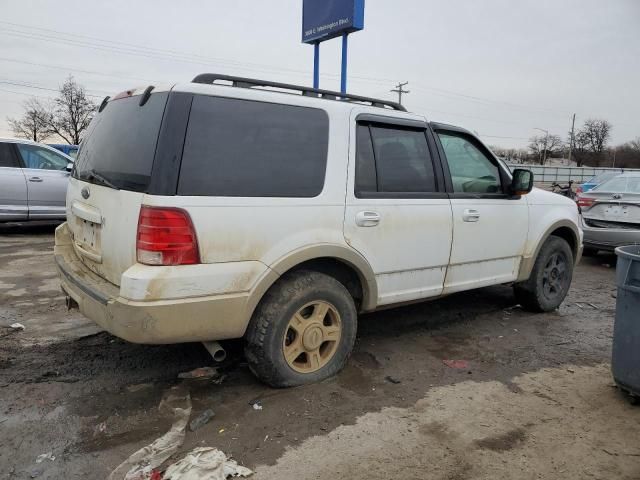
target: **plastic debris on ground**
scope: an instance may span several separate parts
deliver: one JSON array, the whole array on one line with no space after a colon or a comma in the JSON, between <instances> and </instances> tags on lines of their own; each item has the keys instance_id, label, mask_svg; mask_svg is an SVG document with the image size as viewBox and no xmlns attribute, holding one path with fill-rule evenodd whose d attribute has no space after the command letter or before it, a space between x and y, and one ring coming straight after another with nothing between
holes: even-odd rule
<instances>
[{"instance_id":1,"label":"plastic debris on ground","mask_svg":"<svg viewBox=\"0 0 640 480\"><path fill-rule=\"evenodd\" d=\"M215 415L212 409L207 409L191 421L189 425L191 431L196 431L210 421Z\"/></svg>"},{"instance_id":2,"label":"plastic debris on ground","mask_svg":"<svg viewBox=\"0 0 640 480\"><path fill-rule=\"evenodd\" d=\"M15 330L25 330L25 326L23 324L19 323L14 323L10 325L10 329L11 328Z\"/></svg>"},{"instance_id":3,"label":"plastic debris on ground","mask_svg":"<svg viewBox=\"0 0 640 480\"><path fill-rule=\"evenodd\" d=\"M53 461L54 461L56 457L55 457L51 451L50 452L44 453L40 455L36 458L36 463L40 463L46 460Z\"/></svg>"},{"instance_id":4,"label":"plastic debris on ground","mask_svg":"<svg viewBox=\"0 0 640 480\"><path fill-rule=\"evenodd\" d=\"M451 368L458 369L467 369L469 366L468 361L464 360L443 360L443 363L447 366Z\"/></svg>"},{"instance_id":5,"label":"plastic debris on ground","mask_svg":"<svg viewBox=\"0 0 640 480\"><path fill-rule=\"evenodd\" d=\"M252 403L252 407L253 409L258 411L263 409L263 407L260 401L256 401Z\"/></svg>"},{"instance_id":6,"label":"plastic debris on ground","mask_svg":"<svg viewBox=\"0 0 640 480\"><path fill-rule=\"evenodd\" d=\"M150 444L138 450L122 463L109 475L108 480L147 480L152 478L153 471L177 451L183 442L192 407L189 393L180 387L172 387L159 404L159 412L172 414L174 419L172 426L169 431Z\"/></svg>"},{"instance_id":7,"label":"plastic debris on ground","mask_svg":"<svg viewBox=\"0 0 640 480\"><path fill-rule=\"evenodd\" d=\"M228 459L224 453L217 449L209 447L199 447L191 451L182 459L168 467L164 474L164 480L224 480L230 477L245 477L249 476L253 473L250 469L240 466L233 460Z\"/></svg>"},{"instance_id":8,"label":"plastic debris on ground","mask_svg":"<svg viewBox=\"0 0 640 480\"><path fill-rule=\"evenodd\" d=\"M178 374L178 378L183 379L207 379L215 377L218 377L219 374L217 368L211 367L202 367L194 369L188 372L183 372Z\"/></svg>"}]
</instances>

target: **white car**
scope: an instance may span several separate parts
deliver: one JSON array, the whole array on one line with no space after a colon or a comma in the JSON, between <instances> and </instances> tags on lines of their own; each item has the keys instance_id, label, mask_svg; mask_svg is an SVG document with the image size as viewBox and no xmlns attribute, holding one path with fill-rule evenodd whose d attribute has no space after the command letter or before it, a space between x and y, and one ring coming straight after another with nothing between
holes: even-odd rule
<instances>
[{"instance_id":1,"label":"white car","mask_svg":"<svg viewBox=\"0 0 640 480\"><path fill-rule=\"evenodd\" d=\"M564 197L533 188L532 172L516 169L511 175L476 137L462 128L434 123L391 102L256 80L203 73L190 83L125 92L102 104L85 137L67 193L67 222L57 229L55 255L64 291L84 314L118 337L142 343L206 342L210 349L219 348L214 341L245 337L247 362L260 379L274 386L293 386L326 378L343 368L355 341L358 313L497 284L514 284L517 299L524 307L537 311L555 310L568 292L574 266L582 254L582 236L576 204Z\"/></svg>"},{"instance_id":2,"label":"white car","mask_svg":"<svg viewBox=\"0 0 640 480\"><path fill-rule=\"evenodd\" d=\"M0 138L0 222L22 222L30 220L61 220L65 218L66 211L65 206L67 184L74 159L47 145L24 139Z\"/></svg>"}]
</instances>

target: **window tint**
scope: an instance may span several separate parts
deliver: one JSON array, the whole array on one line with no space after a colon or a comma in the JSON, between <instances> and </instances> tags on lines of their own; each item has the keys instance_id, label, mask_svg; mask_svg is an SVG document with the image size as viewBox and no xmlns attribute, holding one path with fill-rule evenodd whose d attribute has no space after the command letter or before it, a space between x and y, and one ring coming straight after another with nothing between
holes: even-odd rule
<instances>
[{"instance_id":1,"label":"window tint","mask_svg":"<svg viewBox=\"0 0 640 480\"><path fill-rule=\"evenodd\" d=\"M144 192L149 184L160 126L162 121L164 109L168 97L168 93L152 93L148 101L143 106L139 106L140 96L119 99L110 101L102 112L97 113L92 121L78 153L74 176L86 181L99 182L91 173L95 174L118 188Z\"/></svg>"},{"instance_id":2,"label":"window tint","mask_svg":"<svg viewBox=\"0 0 640 480\"><path fill-rule=\"evenodd\" d=\"M377 183L374 152L368 125L364 125L358 124L356 132L356 145L355 190L356 196L360 196L365 192L377 192Z\"/></svg>"},{"instance_id":3,"label":"window tint","mask_svg":"<svg viewBox=\"0 0 640 480\"><path fill-rule=\"evenodd\" d=\"M267 197L315 197L322 191L326 169L328 142L328 117L324 111L318 109L197 95L193 101L185 143L177 193L184 195Z\"/></svg>"},{"instance_id":4,"label":"window tint","mask_svg":"<svg viewBox=\"0 0 640 480\"><path fill-rule=\"evenodd\" d=\"M0 167L15 167L13 168L19 167L17 160L15 156L12 148L13 144L5 143L0 143Z\"/></svg>"},{"instance_id":5,"label":"window tint","mask_svg":"<svg viewBox=\"0 0 640 480\"><path fill-rule=\"evenodd\" d=\"M370 151L371 144L366 141L366 126L357 127L359 134L356 149L357 166L356 177L356 192L361 185L371 185L374 179L377 183L377 192L412 193L434 192L437 190L431 158L424 130L383 126L379 124L373 124L368 127L373 148L373 155ZM372 154L375 161L375 177L371 173L371 167L363 168L367 164L371 164L370 158Z\"/></svg>"},{"instance_id":6,"label":"window tint","mask_svg":"<svg viewBox=\"0 0 640 480\"><path fill-rule=\"evenodd\" d=\"M498 166L493 163L487 155L463 135L439 132L438 135L445 153L452 180L454 193L502 193L501 184Z\"/></svg>"},{"instance_id":7,"label":"window tint","mask_svg":"<svg viewBox=\"0 0 640 480\"><path fill-rule=\"evenodd\" d=\"M25 168L51 170L65 170L69 162L68 159L50 150L38 146L23 144L17 144L18 149L23 160Z\"/></svg>"}]
</instances>

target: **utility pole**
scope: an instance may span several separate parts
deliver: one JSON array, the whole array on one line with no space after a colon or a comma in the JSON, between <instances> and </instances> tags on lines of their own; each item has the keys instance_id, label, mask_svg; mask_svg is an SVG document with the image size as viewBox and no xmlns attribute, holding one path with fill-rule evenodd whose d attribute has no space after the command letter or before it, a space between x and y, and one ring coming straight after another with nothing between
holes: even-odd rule
<instances>
[{"instance_id":1,"label":"utility pole","mask_svg":"<svg viewBox=\"0 0 640 480\"><path fill-rule=\"evenodd\" d=\"M571 164L571 160L572 150L574 139L574 134L575 120L576 114L574 113L572 117L572 124L570 136L570 141L568 158L568 162L569 166Z\"/></svg>"},{"instance_id":2,"label":"utility pole","mask_svg":"<svg viewBox=\"0 0 640 480\"><path fill-rule=\"evenodd\" d=\"M407 90L403 90L404 86L408 85L408 81L405 82L396 84L396 89L389 90L392 92L398 93L398 103L402 105L402 94L405 93L407 94L411 92Z\"/></svg>"}]
</instances>

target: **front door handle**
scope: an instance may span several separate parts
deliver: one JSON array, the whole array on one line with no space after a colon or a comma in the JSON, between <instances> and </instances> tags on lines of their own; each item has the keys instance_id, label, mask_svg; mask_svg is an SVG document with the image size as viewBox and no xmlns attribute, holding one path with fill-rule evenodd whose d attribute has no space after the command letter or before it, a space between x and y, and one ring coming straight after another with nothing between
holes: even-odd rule
<instances>
[{"instance_id":1,"label":"front door handle","mask_svg":"<svg viewBox=\"0 0 640 480\"><path fill-rule=\"evenodd\" d=\"M478 210L472 209L465 209L463 213L463 221L466 222L478 222L480 218L480 214Z\"/></svg>"},{"instance_id":2,"label":"front door handle","mask_svg":"<svg viewBox=\"0 0 640 480\"><path fill-rule=\"evenodd\" d=\"M29 181L32 182L42 182L43 180L42 178L38 177L29 177Z\"/></svg>"},{"instance_id":3,"label":"front door handle","mask_svg":"<svg viewBox=\"0 0 640 480\"><path fill-rule=\"evenodd\" d=\"M380 221L380 217L379 213L371 211L362 211L357 213L355 219L356 225L362 227L370 227L377 226Z\"/></svg>"}]
</instances>

